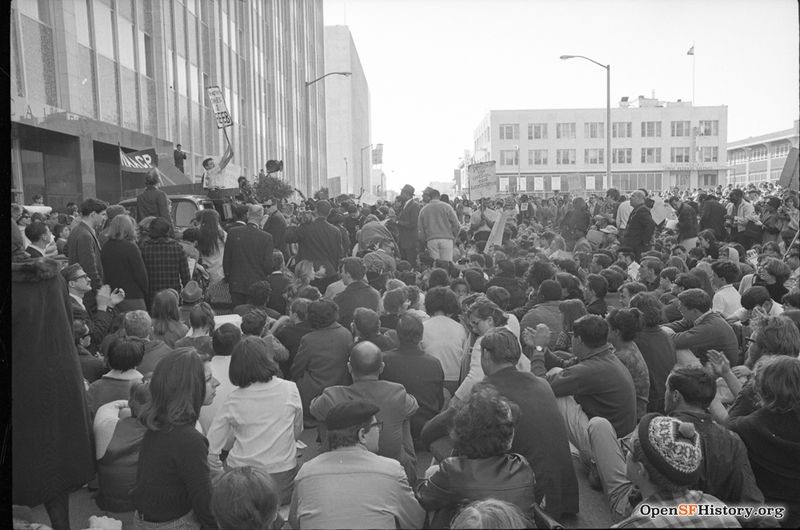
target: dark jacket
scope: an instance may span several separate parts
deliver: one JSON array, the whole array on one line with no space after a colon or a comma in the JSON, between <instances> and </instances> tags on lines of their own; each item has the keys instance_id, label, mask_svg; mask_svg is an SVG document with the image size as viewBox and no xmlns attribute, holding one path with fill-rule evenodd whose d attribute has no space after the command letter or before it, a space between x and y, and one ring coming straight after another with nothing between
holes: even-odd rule
<instances>
[{"instance_id":1,"label":"dark jacket","mask_svg":"<svg viewBox=\"0 0 800 530\"><path fill-rule=\"evenodd\" d=\"M634 341L641 353L647 365L650 385L649 396L647 408L647 412L655 412L664 413L664 398L666 386L666 379L677 361L675 348L671 338L659 326L645 328L638 333Z\"/></svg>"},{"instance_id":2,"label":"dark jacket","mask_svg":"<svg viewBox=\"0 0 800 530\"><path fill-rule=\"evenodd\" d=\"M598 315L602 317L605 317L608 311L608 308L605 299L596 299L591 303L585 306L589 314Z\"/></svg>"},{"instance_id":3,"label":"dark jacket","mask_svg":"<svg viewBox=\"0 0 800 530\"><path fill-rule=\"evenodd\" d=\"M78 489L94 477L94 453L92 426L87 408L84 382L72 333L72 315L66 283L59 273L57 263L49 258L11 263L11 287L7 300L11 310L7 324L12 329L11 340L10 379L13 383L8 391L11 403L10 438L14 451L10 470L14 478L11 482L11 503L35 507L50 499L55 492L66 492Z\"/></svg>"},{"instance_id":4,"label":"dark jacket","mask_svg":"<svg viewBox=\"0 0 800 530\"><path fill-rule=\"evenodd\" d=\"M697 212L692 206L687 203L682 203L677 212L678 221L677 225L679 241L685 239L693 238L697 236L698 232L698 225Z\"/></svg>"},{"instance_id":5,"label":"dark jacket","mask_svg":"<svg viewBox=\"0 0 800 530\"><path fill-rule=\"evenodd\" d=\"M137 223L146 217L153 216L163 218L172 224L168 198L165 192L153 186L147 186L145 190L137 198Z\"/></svg>"},{"instance_id":6,"label":"dark jacket","mask_svg":"<svg viewBox=\"0 0 800 530\"><path fill-rule=\"evenodd\" d=\"M447 528L452 517L462 506L474 501L492 498L508 502L518 507L524 514L528 513L534 498L535 480L533 471L523 456L511 453L487 458L469 458L461 456L448 457L439 464L439 469L428 479L421 482L416 492L420 504L428 511L438 512L433 516L431 528Z\"/></svg>"},{"instance_id":7,"label":"dark jacket","mask_svg":"<svg viewBox=\"0 0 800 530\"><path fill-rule=\"evenodd\" d=\"M119 288L124 289L126 299L144 299L148 290L148 281L147 274L139 247L131 241L111 239L107 242L101 251L101 260L105 276L105 281L113 290Z\"/></svg>"},{"instance_id":8,"label":"dark jacket","mask_svg":"<svg viewBox=\"0 0 800 530\"><path fill-rule=\"evenodd\" d=\"M67 254L69 258L69 264L79 263L84 271L90 278L92 287L96 292L103 284L104 273L101 258L101 248L94 229L90 228L85 222L78 222L74 229L71 231L67 241Z\"/></svg>"},{"instance_id":9,"label":"dark jacket","mask_svg":"<svg viewBox=\"0 0 800 530\"><path fill-rule=\"evenodd\" d=\"M130 490L135 486L138 467L138 460L142 442L147 429L136 418L128 417L118 421L111 440L103 456L97 461L98 469L99 490L96 502L100 509L117 512L131 511L135 509L130 498Z\"/></svg>"},{"instance_id":10,"label":"dark jacket","mask_svg":"<svg viewBox=\"0 0 800 530\"><path fill-rule=\"evenodd\" d=\"M397 216L397 224L399 228L399 244L400 248L416 248L418 239L418 219L421 206L417 201L410 199L404 205Z\"/></svg>"},{"instance_id":11,"label":"dark jacket","mask_svg":"<svg viewBox=\"0 0 800 530\"><path fill-rule=\"evenodd\" d=\"M512 274L511 275L507 275L501 272L493 277L486 285L486 289L493 286L501 287L507 290L510 295L508 309L514 309L524 305L526 301L526 297L525 288L522 281Z\"/></svg>"},{"instance_id":12,"label":"dark jacket","mask_svg":"<svg viewBox=\"0 0 800 530\"><path fill-rule=\"evenodd\" d=\"M299 245L297 259L313 261L315 270L324 265L326 272L326 277L337 276L340 262L342 256L342 250L341 235L339 230L323 218L319 217L313 221L297 227L289 227L287 231L287 242L297 242Z\"/></svg>"},{"instance_id":13,"label":"dark jacket","mask_svg":"<svg viewBox=\"0 0 800 530\"><path fill-rule=\"evenodd\" d=\"M190 281L190 277L187 259L180 243L173 239L167 238L146 239L142 247L142 258L147 272L148 282L148 300L152 301L153 297L161 290L172 288L180 293L182 286Z\"/></svg>"},{"instance_id":14,"label":"dark jacket","mask_svg":"<svg viewBox=\"0 0 800 530\"><path fill-rule=\"evenodd\" d=\"M339 308L339 323L348 329L353 319L353 314L356 308L363 307L370 309L377 312L380 304L380 293L362 280L356 280L351 283L341 292L334 297L334 301Z\"/></svg>"},{"instance_id":15,"label":"dark jacket","mask_svg":"<svg viewBox=\"0 0 800 530\"><path fill-rule=\"evenodd\" d=\"M83 320L88 327L92 340L92 348L96 350L108 333L115 315L115 310L95 311L90 314L87 310L78 303L73 297L69 296L69 301L72 311L71 320Z\"/></svg>"},{"instance_id":16,"label":"dark jacket","mask_svg":"<svg viewBox=\"0 0 800 530\"><path fill-rule=\"evenodd\" d=\"M598 416L608 419L620 438L630 433L636 427L636 391L630 372L609 347L595 353L557 374L549 383L556 397L572 395L589 419Z\"/></svg>"},{"instance_id":17,"label":"dark jacket","mask_svg":"<svg viewBox=\"0 0 800 530\"><path fill-rule=\"evenodd\" d=\"M710 494L724 502L731 504L764 505L764 497L757 484L747 456L747 449L738 435L716 423L708 413L689 411L678 411L670 414L671 417L694 424L701 440L703 457L700 472L700 479L691 488Z\"/></svg>"},{"instance_id":18,"label":"dark jacket","mask_svg":"<svg viewBox=\"0 0 800 530\"><path fill-rule=\"evenodd\" d=\"M249 224L245 226L236 226L229 231L225 244L223 259L223 269L231 293L247 294L251 285L258 281L268 280L272 270L273 237L253 224Z\"/></svg>"},{"instance_id":19,"label":"dark jacket","mask_svg":"<svg viewBox=\"0 0 800 530\"><path fill-rule=\"evenodd\" d=\"M712 229L718 241L722 241L726 239L725 220L726 210L716 199L704 201L701 208L701 216L699 224L700 230Z\"/></svg>"},{"instance_id":20,"label":"dark jacket","mask_svg":"<svg viewBox=\"0 0 800 530\"><path fill-rule=\"evenodd\" d=\"M310 414L308 408L312 399L320 395L324 389L336 385L346 385L350 383L350 377L347 368L350 348L353 342L352 336L349 330L336 322L326 328L314 330L302 337L298 350L291 367L291 377L297 384L306 417Z\"/></svg>"},{"instance_id":21,"label":"dark jacket","mask_svg":"<svg viewBox=\"0 0 800 530\"><path fill-rule=\"evenodd\" d=\"M524 455L532 467L536 478L536 494L546 497L547 513L557 518L566 513L577 513L579 509L579 501L578 484L569 449L568 434L552 390L546 381L531 374L518 371L515 367L507 367L485 377L484 381L494 386L501 395L520 406L520 414L515 426L515 435L510 451Z\"/></svg>"},{"instance_id":22,"label":"dark jacket","mask_svg":"<svg viewBox=\"0 0 800 530\"><path fill-rule=\"evenodd\" d=\"M427 354L418 347L414 346L403 345L396 349L384 352L383 359L385 366L380 379L401 384L405 387L406 391L416 399L419 406L418 410L411 418L411 434L414 439L418 438L420 432L424 424L439 412L444 404L443 384L444 380L444 375L440 360Z\"/></svg>"},{"instance_id":23,"label":"dark jacket","mask_svg":"<svg viewBox=\"0 0 800 530\"><path fill-rule=\"evenodd\" d=\"M287 300L284 296L284 292L292 280L284 273L280 271L273 271L268 278L271 288L271 292L267 307L272 309L282 315L288 314Z\"/></svg>"},{"instance_id":24,"label":"dark jacket","mask_svg":"<svg viewBox=\"0 0 800 530\"><path fill-rule=\"evenodd\" d=\"M684 319L665 325L676 332L672 337L672 341L676 349L690 349L698 358L703 365L708 361L707 353L711 348L722 352L728 359L732 367L740 364L740 352L737 338L732 328L719 313L711 311L701 316L696 322L688 322Z\"/></svg>"},{"instance_id":25,"label":"dark jacket","mask_svg":"<svg viewBox=\"0 0 800 530\"><path fill-rule=\"evenodd\" d=\"M655 229L655 225L650 210L644 205L640 205L633 210L629 218L622 242L623 246L631 247L638 257L642 251L649 250Z\"/></svg>"},{"instance_id":26,"label":"dark jacket","mask_svg":"<svg viewBox=\"0 0 800 530\"><path fill-rule=\"evenodd\" d=\"M570 210L561 223L562 233L566 240L576 240L586 235L590 226L591 220L588 209L584 209L580 210Z\"/></svg>"},{"instance_id":27,"label":"dark jacket","mask_svg":"<svg viewBox=\"0 0 800 530\"><path fill-rule=\"evenodd\" d=\"M554 348L559 335L562 330L562 316L559 307L559 301L548 301L535 306L523 316L520 322L521 329L525 329L531 327L535 329L538 324L543 323L549 327L551 332L550 348Z\"/></svg>"},{"instance_id":28,"label":"dark jacket","mask_svg":"<svg viewBox=\"0 0 800 530\"><path fill-rule=\"evenodd\" d=\"M273 241L274 249L282 252L285 258L288 258L288 253L286 247L286 238L287 224L282 212L277 211L269 216L264 226L263 230L271 234Z\"/></svg>"}]
</instances>

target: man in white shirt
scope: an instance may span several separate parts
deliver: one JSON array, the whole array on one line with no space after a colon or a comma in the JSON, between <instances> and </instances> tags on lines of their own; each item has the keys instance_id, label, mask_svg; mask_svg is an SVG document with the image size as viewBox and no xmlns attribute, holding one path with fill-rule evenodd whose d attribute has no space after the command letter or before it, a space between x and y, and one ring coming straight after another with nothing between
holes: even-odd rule
<instances>
[{"instance_id":1,"label":"man in white shirt","mask_svg":"<svg viewBox=\"0 0 800 530\"><path fill-rule=\"evenodd\" d=\"M721 313L724 318L729 318L742 308L740 295L733 285L739 276L739 269L734 263L725 261L716 261L711 264L712 272L712 284L717 289L712 301L712 310Z\"/></svg>"}]
</instances>

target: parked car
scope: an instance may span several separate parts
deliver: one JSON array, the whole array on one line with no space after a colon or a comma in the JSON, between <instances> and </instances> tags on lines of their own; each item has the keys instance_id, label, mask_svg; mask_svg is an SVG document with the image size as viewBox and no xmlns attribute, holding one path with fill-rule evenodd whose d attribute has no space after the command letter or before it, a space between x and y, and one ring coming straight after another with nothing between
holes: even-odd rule
<instances>
[{"instance_id":1,"label":"parked car","mask_svg":"<svg viewBox=\"0 0 800 530\"><path fill-rule=\"evenodd\" d=\"M186 228L190 227L195 219L196 214L199 210L216 208L220 215L222 222L232 217L231 205L229 202L213 201L208 196L200 195L192 195L167 195L170 202L170 214L175 231L177 235L181 234ZM133 218L137 219L137 200L135 198L122 200L119 204L125 207Z\"/></svg>"}]
</instances>

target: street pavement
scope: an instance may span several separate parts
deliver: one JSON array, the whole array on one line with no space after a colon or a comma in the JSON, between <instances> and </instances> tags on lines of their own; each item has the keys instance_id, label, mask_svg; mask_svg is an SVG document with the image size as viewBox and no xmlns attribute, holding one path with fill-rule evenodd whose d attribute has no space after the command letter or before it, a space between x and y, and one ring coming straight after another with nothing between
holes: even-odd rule
<instances>
[{"instance_id":1,"label":"street pavement","mask_svg":"<svg viewBox=\"0 0 800 530\"><path fill-rule=\"evenodd\" d=\"M609 527L613 522L609 514L608 506L602 493L596 491L591 488L585 475L576 463L576 472L579 484L580 512L577 516L559 521L567 528L598 528ZM85 529L89 527L89 516L94 515L105 515L122 521L124 530L133 529L133 512L115 513L101 511L94 502L94 494L85 487L70 495L70 510L71 526L73 530ZM300 463L306 462L318 454L317 429L305 429L300 439L308 446L301 450ZM49 524L49 519L43 505L30 510L22 508L19 512L25 515L25 519L35 523ZM430 453L417 451L417 464L418 476L424 476L425 470L429 467L432 457ZM285 516L288 512L288 506L284 506L280 512Z\"/></svg>"}]
</instances>

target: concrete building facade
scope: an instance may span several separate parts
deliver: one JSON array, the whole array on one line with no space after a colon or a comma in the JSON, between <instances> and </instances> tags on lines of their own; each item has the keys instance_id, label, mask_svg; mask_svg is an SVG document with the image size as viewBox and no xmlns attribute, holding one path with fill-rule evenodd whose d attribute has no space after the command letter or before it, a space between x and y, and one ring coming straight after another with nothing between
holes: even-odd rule
<instances>
[{"instance_id":1,"label":"concrete building facade","mask_svg":"<svg viewBox=\"0 0 800 530\"><path fill-rule=\"evenodd\" d=\"M713 186L724 183L727 169L726 153L727 106L696 107L686 102L662 102L656 99L639 97L637 106L632 106L624 99L618 108L611 108L611 182L606 184L606 109L491 110L474 130L473 161L478 162L495 160L500 192L515 192L539 195L551 194L554 190L581 194L601 193L612 186L625 193L641 187L650 190L665 190L674 186L694 188Z\"/></svg>"},{"instance_id":2,"label":"concrete building facade","mask_svg":"<svg viewBox=\"0 0 800 530\"><path fill-rule=\"evenodd\" d=\"M267 0L65 0L57 2L13 0L11 4L10 61L12 142L12 187L17 201L23 202L40 192L48 204L57 207L92 195L115 203L129 184L119 172L118 144L125 150L140 150L155 147L168 184L198 184L204 157L219 157L225 149L223 133L218 129L205 88L216 85L221 89L235 123L226 130L234 149L234 160L242 175L253 178L269 159L284 160L284 172L278 175L303 191L320 188L326 176L324 85L306 92L305 81L321 76L324 68L322 1ZM171 152L178 142L188 154L184 175L175 168ZM306 137L311 138L310 161L307 157Z\"/></svg>"},{"instance_id":3,"label":"concrete building facade","mask_svg":"<svg viewBox=\"0 0 800 530\"><path fill-rule=\"evenodd\" d=\"M790 149L800 147L800 120L795 120L792 128L731 142L727 146L727 158L729 164L727 178L727 182L736 186L751 184L759 184L765 182L776 183L780 177L788 156Z\"/></svg>"},{"instance_id":4,"label":"concrete building facade","mask_svg":"<svg viewBox=\"0 0 800 530\"><path fill-rule=\"evenodd\" d=\"M327 141L327 166L331 192L337 187L339 193L359 195L362 187L366 193L378 195L381 181L374 178L372 168L369 86L349 27L340 25L324 27L325 63L326 72L351 72L350 76L333 75L325 78Z\"/></svg>"}]
</instances>

